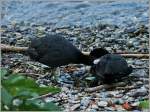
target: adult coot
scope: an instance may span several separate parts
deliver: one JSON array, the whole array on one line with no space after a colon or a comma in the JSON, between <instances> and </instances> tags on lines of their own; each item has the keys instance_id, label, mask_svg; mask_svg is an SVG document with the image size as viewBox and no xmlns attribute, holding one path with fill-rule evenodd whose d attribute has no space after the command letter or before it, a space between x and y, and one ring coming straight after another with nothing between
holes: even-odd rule
<instances>
[{"instance_id":1,"label":"adult coot","mask_svg":"<svg viewBox=\"0 0 150 112\"><path fill-rule=\"evenodd\" d=\"M95 65L92 66L91 70L93 73L94 74L97 76L98 80L99 80L104 83L108 83L106 84L112 83L116 81L120 81L122 78L123 77L127 76L132 72L132 68L130 65L129 67L126 61L121 55L113 54L107 54L105 55L98 59L100 60L98 61L99 60L95 61Z\"/></svg>"},{"instance_id":2,"label":"adult coot","mask_svg":"<svg viewBox=\"0 0 150 112\"><path fill-rule=\"evenodd\" d=\"M37 38L32 40L30 45L27 51L28 54L31 58L32 59L39 62L51 67L56 67L69 64L72 63L76 64L80 64L80 63L88 65L92 65L92 63L94 59L93 56L91 59L91 55L85 55L78 49L74 46L67 40L63 37L57 34L50 34L46 36L41 38ZM100 53L99 57L105 55L104 49L101 49L101 53Z\"/></svg>"}]
</instances>

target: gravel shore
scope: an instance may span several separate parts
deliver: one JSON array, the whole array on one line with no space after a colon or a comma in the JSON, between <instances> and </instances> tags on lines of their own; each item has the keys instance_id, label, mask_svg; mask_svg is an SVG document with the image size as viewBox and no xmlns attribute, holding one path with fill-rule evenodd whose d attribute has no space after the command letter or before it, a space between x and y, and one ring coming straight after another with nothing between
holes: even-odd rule
<instances>
[{"instance_id":1,"label":"gravel shore","mask_svg":"<svg viewBox=\"0 0 150 112\"><path fill-rule=\"evenodd\" d=\"M140 110L138 106L140 101L143 100L148 99L149 82L148 77L149 70L148 69L148 59L136 59L130 58L126 61L135 68L128 78L122 80L126 85L122 87L118 87L109 89L104 89L90 93L83 90L83 88L91 87L92 83L91 76L93 75L89 73L89 66L82 65L76 65L72 64L60 67L56 72L57 76L57 83L49 77L51 73L50 72L49 67L44 65L37 62L32 61L29 57L22 54L16 53L2 53L2 67L7 68L12 71L16 73L28 73L37 77L36 79L38 84L41 86L56 85L62 88L62 92L53 96L45 98L45 101L49 102L52 101L59 105L63 106L66 111L82 111L80 110L89 111L116 111L114 110L122 111L127 109L122 106L128 103L132 108L128 110ZM148 53L148 45L149 35L147 26L137 24L136 26L127 28L120 28L119 26L107 24L100 24L94 27L88 27L84 28L76 26L67 27L59 28L55 28L51 25L47 23L36 25L38 24L33 24L21 22L22 23L14 23L7 25L1 25L1 43L6 44L17 46L28 47L31 39L36 38L41 38L48 33L55 33L63 35L67 39L78 48L83 51L90 51L95 48L100 47L105 47L108 51L113 52L127 51L125 52L133 52ZM89 77L80 81L83 75L87 75Z\"/></svg>"}]
</instances>

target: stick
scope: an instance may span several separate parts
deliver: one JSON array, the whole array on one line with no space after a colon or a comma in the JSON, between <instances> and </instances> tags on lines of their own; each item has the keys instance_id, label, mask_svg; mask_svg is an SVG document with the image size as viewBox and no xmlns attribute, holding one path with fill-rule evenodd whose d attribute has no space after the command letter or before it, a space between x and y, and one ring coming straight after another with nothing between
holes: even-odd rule
<instances>
[{"instance_id":1,"label":"stick","mask_svg":"<svg viewBox=\"0 0 150 112\"><path fill-rule=\"evenodd\" d=\"M114 54L119 54L124 57L127 58L149 58L149 54L145 54L135 53L130 54L130 53L125 54L125 52L118 52L120 53L116 53ZM88 55L91 53L89 52L82 52L83 54Z\"/></svg>"},{"instance_id":2,"label":"stick","mask_svg":"<svg viewBox=\"0 0 150 112\"><path fill-rule=\"evenodd\" d=\"M126 58L149 58L149 54L119 54L122 56Z\"/></svg>"},{"instance_id":3,"label":"stick","mask_svg":"<svg viewBox=\"0 0 150 112\"><path fill-rule=\"evenodd\" d=\"M99 90L112 88L120 86L125 86L126 84L124 82L121 82L113 84L109 85L104 84L106 85L102 85L90 88L85 89L86 92L94 92Z\"/></svg>"},{"instance_id":4,"label":"stick","mask_svg":"<svg viewBox=\"0 0 150 112\"><path fill-rule=\"evenodd\" d=\"M36 97L28 99L28 100L32 100L45 98L53 95L51 94L53 93L50 93L46 94Z\"/></svg>"},{"instance_id":5,"label":"stick","mask_svg":"<svg viewBox=\"0 0 150 112\"><path fill-rule=\"evenodd\" d=\"M39 76L41 76L41 74L29 73L18 73L25 76L31 77L35 79L38 79Z\"/></svg>"},{"instance_id":6,"label":"stick","mask_svg":"<svg viewBox=\"0 0 150 112\"><path fill-rule=\"evenodd\" d=\"M14 52L21 53L25 52L28 48L29 47L20 47L12 46L4 44L1 44L1 51L4 52Z\"/></svg>"},{"instance_id":7,"label":"stick","mask_svg":"<svg viewBox=\"0 0 150 112\"><path fill-rule=\"evenodd\" d=\"M4 52L17 52L21 53L25 52L28 48L29 47L20 47L12 46L4 44L1 44L1 51ZM122 56L126 58L149 58L149 54L134 53L133 53L121 52L115 54L120 54ZM91 53L89 52L81 52L85 55L89 55Z\"/></svg>"}]
</instances>

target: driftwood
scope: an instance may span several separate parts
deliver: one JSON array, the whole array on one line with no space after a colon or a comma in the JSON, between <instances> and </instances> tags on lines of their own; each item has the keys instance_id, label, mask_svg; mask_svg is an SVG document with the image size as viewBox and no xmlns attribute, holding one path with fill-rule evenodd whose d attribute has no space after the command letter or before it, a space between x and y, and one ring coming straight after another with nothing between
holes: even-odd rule
<instances>
[{"instance_id":1,"label":"driftwood","mask_svg":"<svg viewBox=\"0 0 150 112\"><path fill-rule=\"evenodd\" d=\"M29 47L19 47L7 45L5 44L1 44L1 51L4 52L14 52L21 53L25 52L28 48ZM149 58L149 54L134 53L121 52L117 53L114 54L119 54L124 57L127 58ZM83 54L87 55L91 54L88 52L82 52Z\"/></svg>"}]
</instances>

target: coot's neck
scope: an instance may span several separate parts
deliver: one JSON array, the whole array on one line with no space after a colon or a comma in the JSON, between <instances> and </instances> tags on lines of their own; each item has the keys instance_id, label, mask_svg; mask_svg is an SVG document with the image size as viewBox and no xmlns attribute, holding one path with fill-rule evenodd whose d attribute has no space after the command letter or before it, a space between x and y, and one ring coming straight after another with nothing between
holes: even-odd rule
<instances>
[{"instance_id":1,"label":"coot's neck","mask_svg":"<svg viewBox=\"0 0 150 112\"><path fill-rule=\"evenodd\" d=\"M80 54L78 61L78 63L81 63L87 65L92 65L93 62L90 56L91 55L88 55Z\"/></svg>"}]
</instances>

